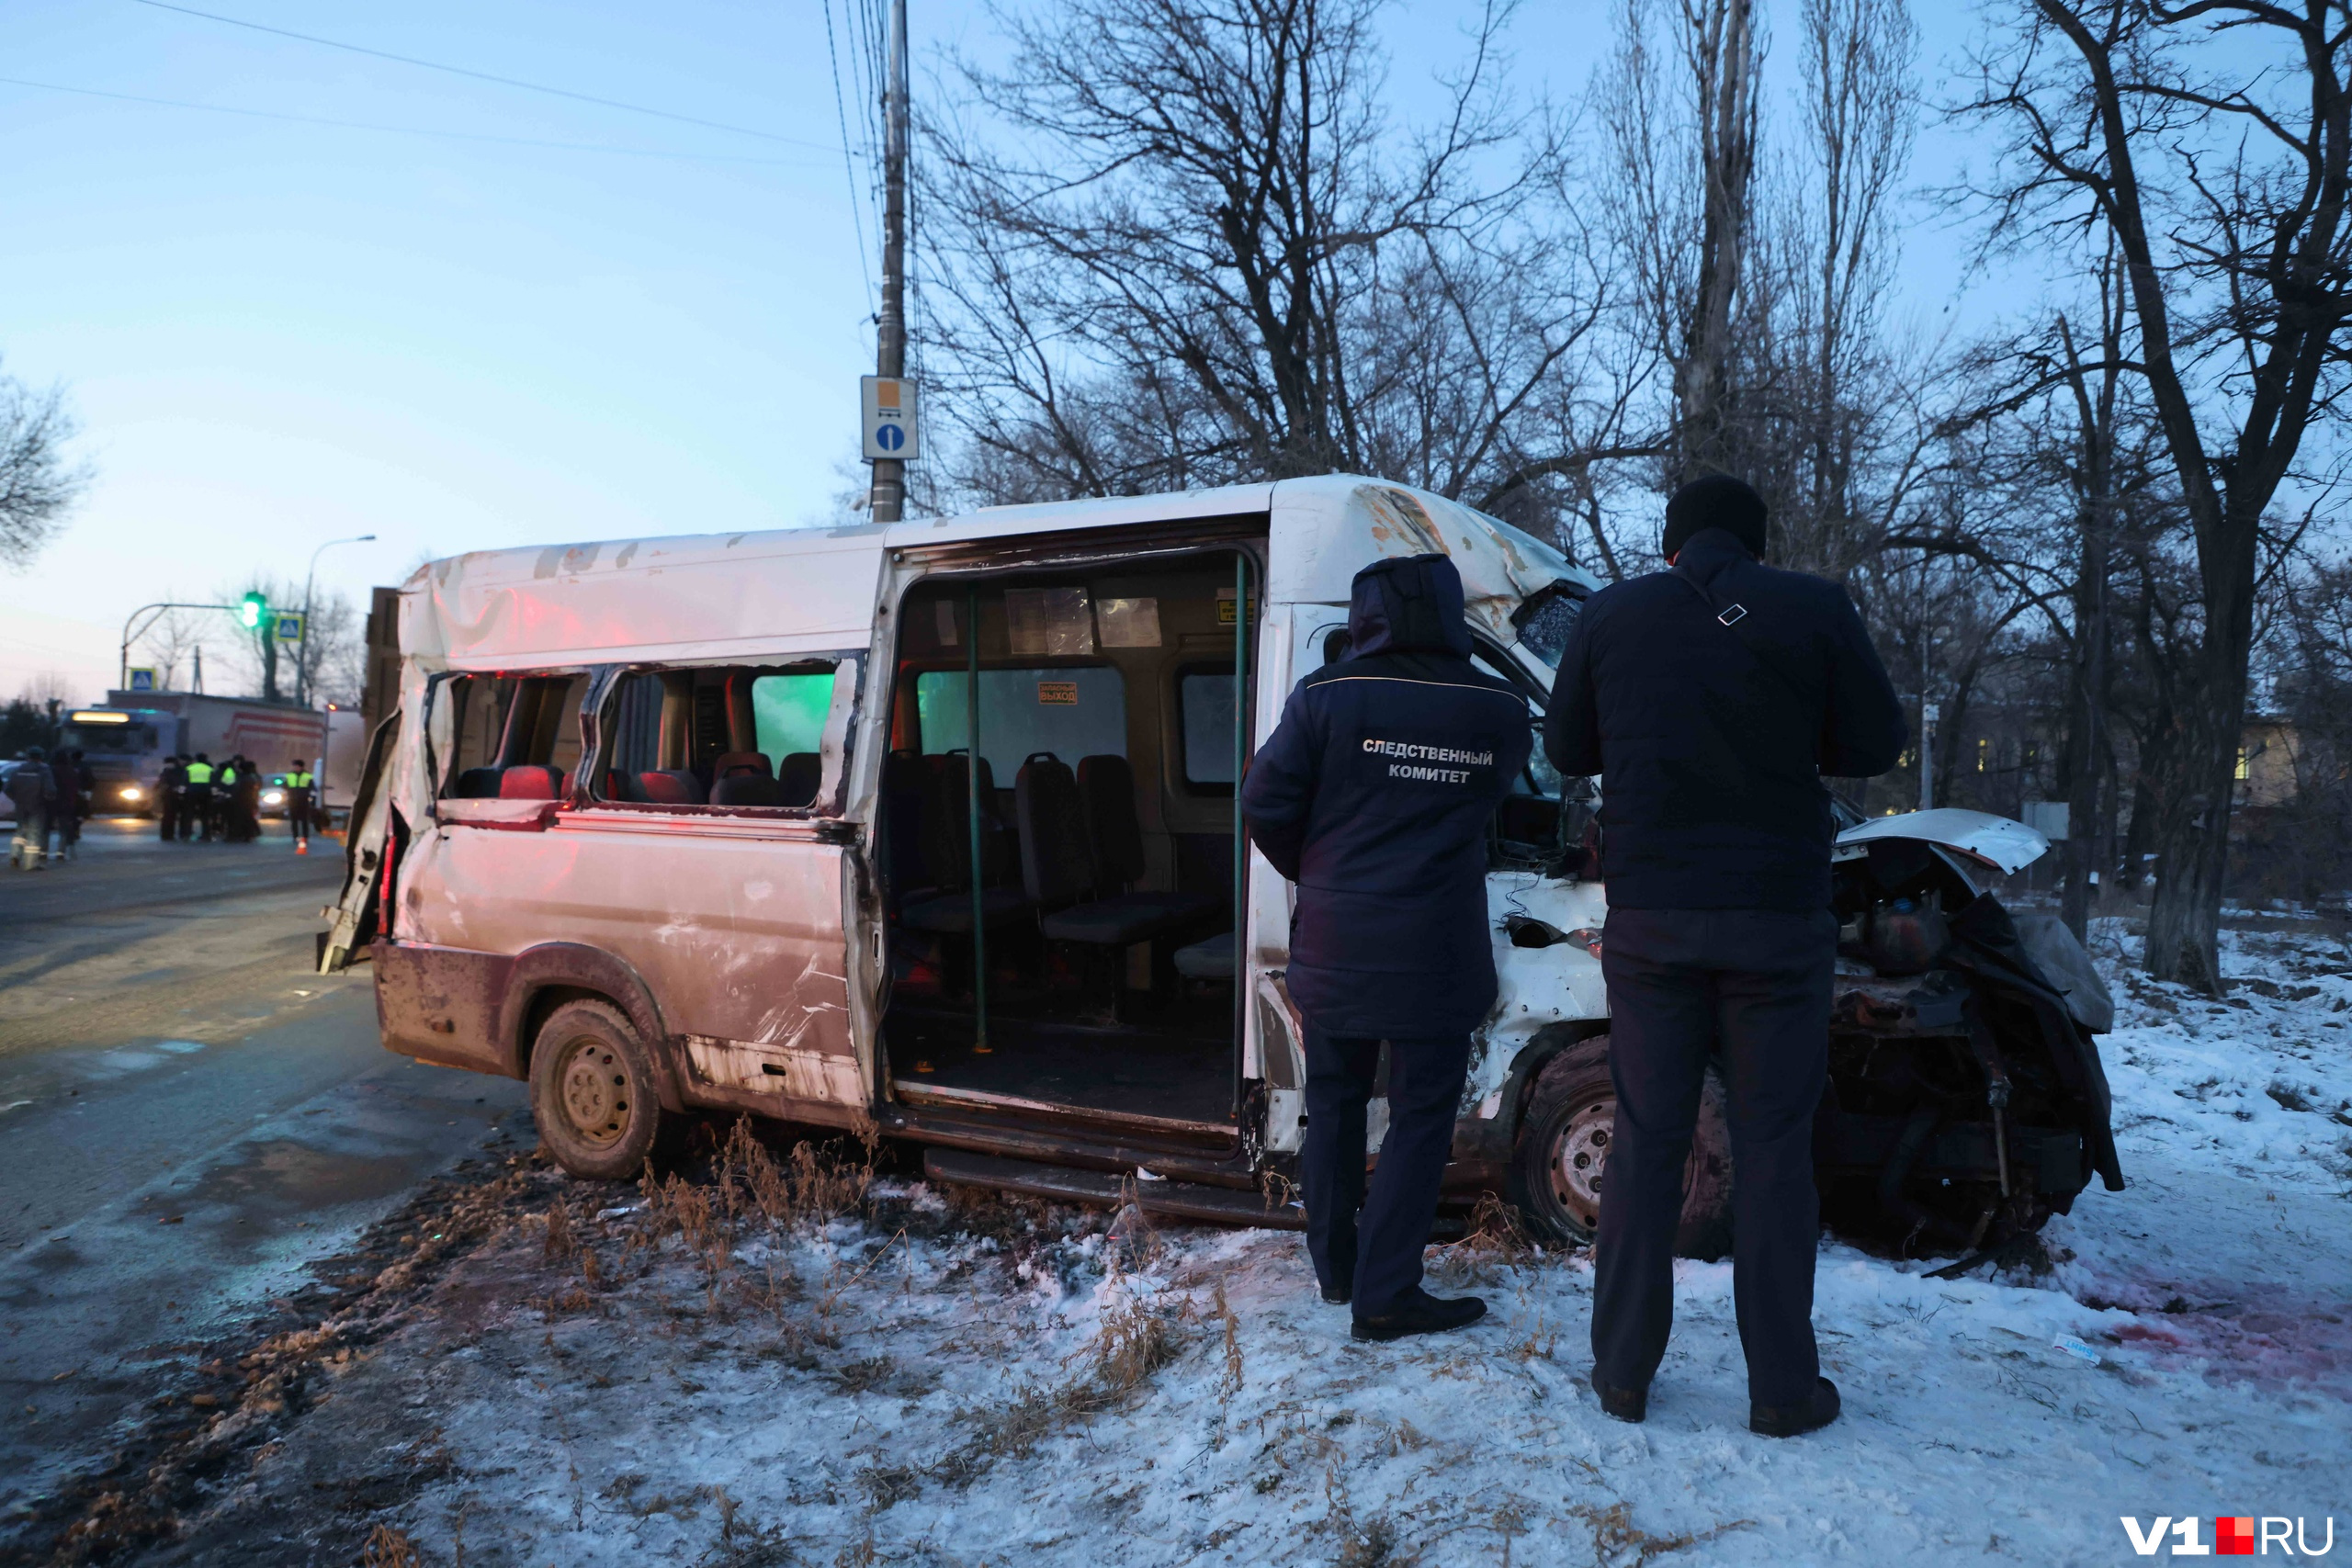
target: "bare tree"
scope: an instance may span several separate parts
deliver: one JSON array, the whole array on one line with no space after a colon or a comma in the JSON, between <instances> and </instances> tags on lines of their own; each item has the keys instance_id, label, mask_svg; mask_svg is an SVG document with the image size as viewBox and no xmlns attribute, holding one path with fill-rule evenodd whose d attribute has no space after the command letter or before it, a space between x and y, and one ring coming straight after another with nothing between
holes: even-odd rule
<instances>
[{"instance_id":1,"label":"bare tree","mask_svg":"<svg viewBox=\"0 0 2352 1568\"><path fill-rule=\"evenodd\" d=\"M1543 110L1508 110L1498 92L1502 5L1483 16L1433 126L1400 134L1385 117L1373 0L1080 0L1046 10L995 13L1012 52L1003 70L951 62L965 118L936 116L923 127L925 369L965 439L958 487L988 501L1125 493L1344 469L1377 472L1510 509L1538 523L1579 464L1613 439L1608 396L1585 396L1572 369L1597 345L1611 291L1596 248L1568 203L1557 129Z\"/></svg>"},{"instance_id":2,"label":"bare tree","mask_svg":"<svg viewBox=\"0 0 2352 1568\"><path fill-rule=\"evenodd\" d=\"M2136 356L2195 538L2201 628L2195 659L2177 690L2166 745L2142 763L2160 878L2145 945L2150 974L2219 992L2218 928L2228 855L2227 827L2246 695L2265 515L2297 469L2308 434L2333 413L2343 382L2345 321L2352 316L2352 17L2344 0L2017 0L2017 20L2004 45L1982 57L1971 113L2008 131L2007 178L1989 194L1999 223L2012 232L2035 217L2077 233L2093 221L2113 236L2132 303Z\"/></svg>"},{"instance_id":3,"label":"bare tree","mask_svg":"<svg viewBox=\"0 0 2352 1568\"><path fill-rule=\"evenodd\" d=\"M92 473L86 465L71 462L62 450L79 431L58 388L37 393L14 378L0 373L0 563L19 569L28 566L40 548L63 526L66 517L87 487Z\"/></svg>"},{"instance_id":4,"label":"bare tree","mask_svg":"<svg viewBox=\"0 0 2352 1568\"><path fill-rule=\"evenodd\" d=\"M1672 368L1665 406L1641 409L1626 428L1650 421L1668 457L1644 475L1652 491L1707 471L1734 472L1758 485L1773 506L1775 558L1843 578L1870 558L1926 469L1939 421L1929 417L1930 369L1889 349L1884 310L1895 257L1894 207L1916 127L1912 84L1916 33L1902 0L1805 0L1798 14L1798 86L1791 117L1768 114L1759 87L1766 45L1758 8L1742 0L1625 0L1617 48L1597 95L1611 140L1611 187L1591 204L1610 214L1617 269L1634 284L1627 329Z\"/></svg>"},{"instance_id":5,"label":"bare tree","mask_svg":"<svg viewBox=\"0 0 2352 1568\"><path fill-rule=\"evenodd\" d=\"M144 630L133 650L134 657L151 660L155 668L159 690L177 690L184 668L191 663L194 651L209 640L217 648L229 639L232 626L217 611L170 609L160 613ZM179 598L176 590L167 590L165 598Z\"/></svg>"}]
</instances>

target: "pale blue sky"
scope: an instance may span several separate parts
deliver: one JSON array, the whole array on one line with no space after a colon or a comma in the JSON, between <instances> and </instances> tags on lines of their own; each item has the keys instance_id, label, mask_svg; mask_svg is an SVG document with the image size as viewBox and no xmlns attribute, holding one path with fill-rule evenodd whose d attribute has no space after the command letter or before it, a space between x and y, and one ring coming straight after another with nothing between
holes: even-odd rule
<instances>
[{"instance_id":1,"label":"pale blue sky","mask_svg":"<svg viewBox=\"0 0 2352 1568\"><path fill-rule=\"evenodd\" d=\"M300 124L0 85L0 347L8 372L37 385L67 381L100 479L70 530L25 574L0 573L0 697L53 669L86 701L111 681L122 617L146 600L198 597L253 570L297 579L319 542L372 531L379 541L328 550L319 578L358 597L428 556L526 543L799 524L829 514L855 447L855 378L871 367L870 310L839 139L821 6L682 0L657 8L593 0L367 7L344 0L191 0L196 8L759 130L814 147L732 134L443 75L120 0L20 0L0 8L0 75L75 88L379 125L633 150L581 152ZM1609 4L1557 1L1526 10L1513 32L1520 80L1573 96L1607 46ZM1464 6L1424 0L1392 14L1406 98L1424 62L1450 58ZM1953 296L1959 235L1927 231L1905 266L1906 308L1929 327ZM977 33L977 7L911 0L917 43ZM1928 5L1928 67L1959 39L1960 16ZM1940 166L1952 153L1940 136L1925 154Z\"/></svg>"}]
</instances>

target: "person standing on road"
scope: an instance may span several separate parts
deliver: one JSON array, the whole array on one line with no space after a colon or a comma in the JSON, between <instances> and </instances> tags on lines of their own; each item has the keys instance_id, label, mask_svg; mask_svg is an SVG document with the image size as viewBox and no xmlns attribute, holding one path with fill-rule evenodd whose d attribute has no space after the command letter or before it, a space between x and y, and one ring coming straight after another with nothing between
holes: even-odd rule
<instances>
[{"instance_id":1,"label":"person standing on road","mask_svg":"<svg viewBox=\"0 0 2352 1568\"><path fill-rule=\"evenodd\" d=\"M175 753L166 758L157 781L159 837L162 841L170 842L182 836L186 815L186 798L187 784L185 756Z\"/></svg>"},{"instance_id":2,"label":"person standing on road","mask_svg":"<svg viewBox=\"0 0 2352 1568\"><path fill-rule=\"evenodd\" d=\"M59 842L55 859L61 863L77 860L81 819L86 809L87 795L93 782L79 749L60 751L51 767L57 795L52 807L52 823Z\"/></svg>"},{"instance_id":3,"label":"person standing on road","mask_svg":"<svg viewBox=\"0 0 2352 1568\"><path fill-rule=\"evenodd\" d=\"M294 759L285 780L288 825L296 853L306 855L311 829L315 779L308 770L307 760Z\"/></svg>"},{"instance_id":4,"label":"person standing on road","mask_svg":"<svg viewBox=\"0 0 2352 1568\"><path fill-rule=\"evenodd\" d=\"M261 773L250 757L240 753L236 759L237 770L232 804L233 842L255 842L260 837L260 798L263 784Z\"/></svg>"},{"instance_id":5,"label":"person standing on road","mask_svg":"<svg viewBox=\"0 0 2352 1568\"><path fill-rule=\"evenodd\" d=\"M34 871L44 869L54 780L40 746L24 749L18 767L7 777L6 791L14 808L17 829L12 842L12 863L18 870Z\"/></svg>"},{"instance_id":6,"label":"person standing on road","mask_svg":"<svg viewBox=\"0 0 2352 1568\"><path fill-rule=\"evenodd\" d=\"M1487 823L1533 747L1525 702L1510 685L1473 666L1461 578L1442 554L1384 559L1352 580L1349 656L1305 677L1291 693L1279 726L1252 761L1240 795L1250 840L1296 890L1286 984L1306 1021L1307 1126L1302 1156L1309 1251L1326 1302L1353 1304L1353 1337L1376 1341L1465 1326L1486 1312L1478 1298L1439 1299L1421 1289L1422 1260L1450 1149L1475 1030L1497 998L1485 889ZM1387 1045L1389 1124L1366 1198L1366 1118L1384 1042Z\"/></svg>"},{"instance_id":7,"label":"person standing on road","mask_svg":"<svg viewBox=\"0 0 2352 1568\"><path fill-rule=\"evenodd\" d=\"M207 753L200 751L185 767L187 783L186 802L181 827L181 837L184 841L189 838L192 824L200 841L210 841L215 831L215 769Z\"/></svg>"},{"instance_id":8,"label":"person standing on road","mask_svg":"<svg viewBox=\"0 0 2352 1568\"><path fill-rule=\"evenodd\" d=\"M1789 1437L1829 1424L1841 1408L1836 1386L1821 1375L1811 1317L1819 1215L1810 1143L1814 1113L1824 1089L1837 923L1830 910L1831 802L1821 776L1870 776L1894 766L1906 736L1894 693L1849 598L1837 583L1765 566L1768 508L1746 482L1718 474L1686 483L1668 502L1662 551L1671 569L1616 583L1591 596L1565 644L1545 726L1546 753L1564 775L1600 775L1603 876L1609 907L1601 946L1617 1111L1600 1201L1592 1325L1593 1385L1609 1415L1639 1422L1671 1330L1673 1251L1685 1169L1709 1055L1721 1054L1734 1173L1735 1304L1748 1371L1752 1431Z\"/></svg>"},{"instance_id":9,"label":"person standing on road","mask_svg":"<svg viewBox=\"0 0 2352 1568\"><path fill-rule=\"evenodd\" d=\"M212 832L222 842L236 842L236 817L241 756L232 752L215 770L212 791Z\"/></svg>"}]
</instances>

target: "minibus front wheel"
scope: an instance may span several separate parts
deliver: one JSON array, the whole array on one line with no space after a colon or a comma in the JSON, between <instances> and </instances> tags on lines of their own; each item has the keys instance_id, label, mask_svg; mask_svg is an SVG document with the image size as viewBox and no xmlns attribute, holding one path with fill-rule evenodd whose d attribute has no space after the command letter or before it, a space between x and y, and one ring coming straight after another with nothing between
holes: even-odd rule
<instances>
[{"instance_id":1,"label":"minibus front wheel","mask_svg":"<svg viewBox=\"0 0 2352 1568\"><path fill-rule=\"evenodd\" d=\"M660 1134L662 1117L650 1054L625 1015L609 1002L584 999L566 1003L549 1016L538 1032L530 1061L531 1101L539 1134L559 1165L571 1175L590 1179L627 1180L639 1173Z\"/></svg>"},{"instance_id":2,"label":"minibus front wheel","mask_svg":"<svg viewBox=\"0 0 2352 1568\"><path fill-rule=\"evenodd\" d=\"M1510 1174L1510 1197L1532 1229L1546 1240L1585 1246L1596 1239L1602 1179L1616 1120L1616 1097L1608 1059L1608 1035L1582 1041L1551 1059L1538 1076L1520 1127ZM1677 1255L1717 1260L1730 1250L1731 1167L1724 1093L1718 1074L1710 1066L1702 1089L1690 1154L1684 1172L1684 1205L1677 1235Z\"/></svg>"}]
</instances>

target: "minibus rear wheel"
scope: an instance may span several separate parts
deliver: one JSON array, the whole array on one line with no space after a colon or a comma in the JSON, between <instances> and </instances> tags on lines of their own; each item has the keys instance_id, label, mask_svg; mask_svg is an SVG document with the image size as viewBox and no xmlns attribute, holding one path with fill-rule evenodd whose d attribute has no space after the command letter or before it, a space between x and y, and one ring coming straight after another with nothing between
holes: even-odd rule
<instances>
[{"instance_id":1,"label":"minibus rear wheel","mask_svg":"<svg viewBox=\"0 0 2352 1568\"><path fill-rule=\"evenodd\" d=\"M625 1016L607 1001L576 999L555 1010L539 1031L532 1055L530 1075L532 1105L538 1131L550 1154L566 1172L582 1178L625 1181L639 1173L660 1134L662 1117L650 1054Z\"/></svg>"}]
</instances>

